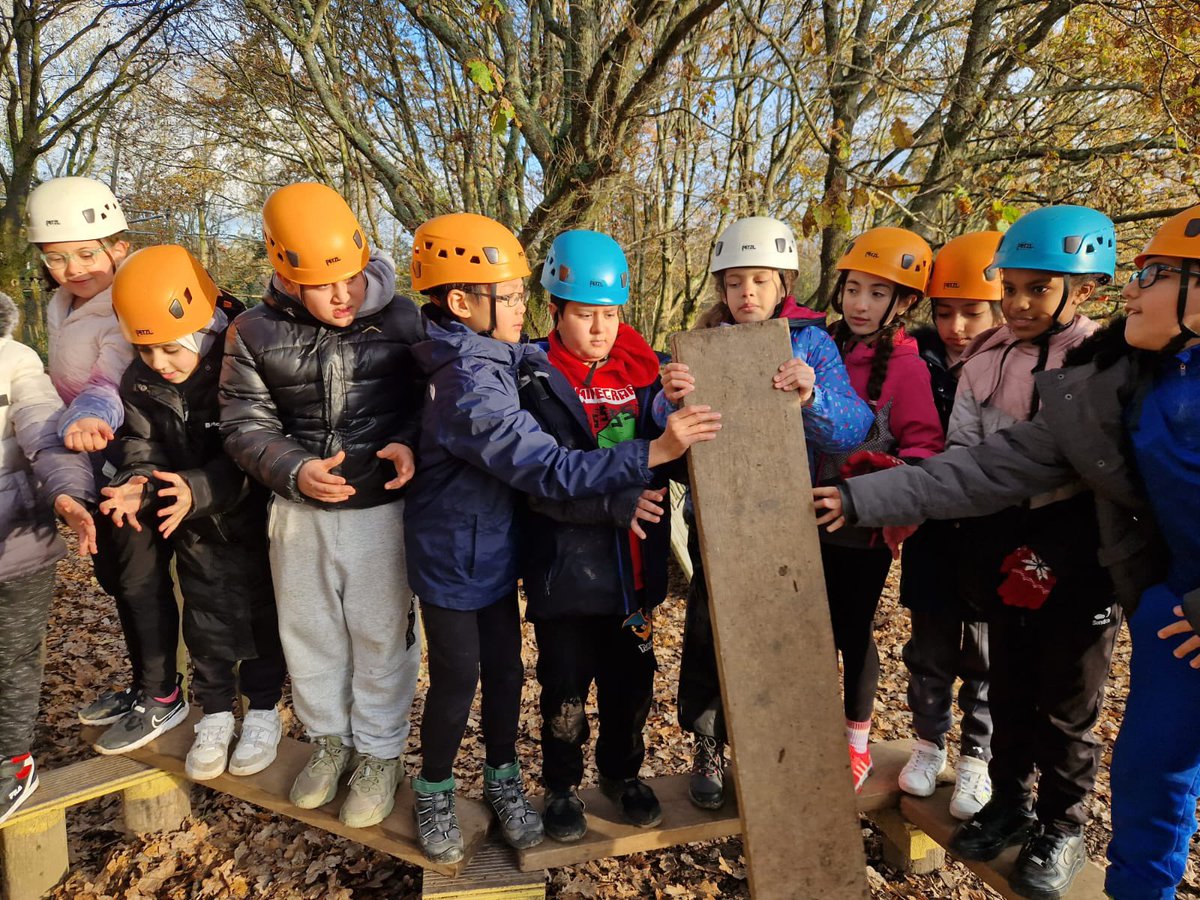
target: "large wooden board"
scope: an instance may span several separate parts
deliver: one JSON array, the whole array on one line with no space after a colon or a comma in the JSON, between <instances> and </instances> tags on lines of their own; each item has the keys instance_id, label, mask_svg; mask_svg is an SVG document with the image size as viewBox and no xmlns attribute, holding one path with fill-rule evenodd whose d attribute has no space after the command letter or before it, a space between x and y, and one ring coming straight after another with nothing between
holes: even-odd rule
<instances>
[{"instance_id":1,"label":"large wooden board","mask_svg":"<svg viewBox=\"0 0 1200 900\"><path fill-rule=\"evenodd\" d=\"M484 842L492 814L483 803L460 795L456 804L466 852L464 860L456 864L439 864L429 861L420 850L412 810L414 797L407 779L397 792L394 810L381 824L367 828L351 828L339 821L338 812L348 790L344 783L332 802L318 809L306 810L294 806L289 799L290 786L311 755L312 745L286 737L281 740L276 761L264 771L252 776L236 777L227 773L201 784L258 806L303 822L425 868L450 876L456 875L470 862L471 856ZM130 758L186 778L185 759L194 737L194 726L202 714L195 708L186 721L144 747L126 754ZM100 733L98 729L85 729L85 739L92 739Z\"/></svg>"},{"instance_id":2,"label":"large wooden board","mask_svg":"<svg viewBox=\"0 0 1200 900\"><path fill-rule=\"evenodd\" d=\"M849 771L836 662L811 499L800 403L795 393L774 390L771 376L792 355L787 322L777 321L689 332L674 337L674 358L690 367L697 385L687 404L707 404L723 414L723 428L717 440L694 446L688 463L720 667L723 699L734 757L751 893L761 898L866 898L865 858Z\"/></svg>"}]
</instances>

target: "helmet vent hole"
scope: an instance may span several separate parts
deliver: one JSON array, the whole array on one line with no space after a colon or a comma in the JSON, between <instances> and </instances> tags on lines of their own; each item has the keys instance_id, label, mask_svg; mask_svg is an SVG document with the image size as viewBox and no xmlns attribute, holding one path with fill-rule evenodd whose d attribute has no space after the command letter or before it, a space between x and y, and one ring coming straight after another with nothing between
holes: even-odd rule
<instances>
[{"instance_id":1,"label":"helmet vent hole","mask_svg":"<svg viewBox=\"0 0 1200 900\"><path fill-rule=\"evenodd\" d=\"M564 283L570 283L573 279L572 270L566 265L560 265L558 280Z\"/></svg>"},{"instance_id":2,"label":"helmet vent hole","mask_svg":"<svg viewBox=\"0 0 1200 900\"><path fill-rule=\"evenodd\" d=\"M901 268L906 269L912 268L916 260L914 256L906 253L902 255L901 262L900 261Z\"/></svg>"},{"instance_id":3,"label":"helmet vent hole","mask_svg":"<svg viewBox=\"0 0 1200 900\"><path fill-rule=\"evenodd\" d=\"M482 263L478 255L474 255L470 257L469 262L477 265Z\"/></svg>"},{"instance_id":4,"label":"helmet vent hole","mask_svg":"<svg viewBox=\"0 0 1200 900\"><path fill-rule=\"evenodd\" d=\"M1078 252L1083 243L1083 236L1074 235L1063 238L1063 248L1065 253L1072 254Z\"/></svg>"},{"instance_id":5,"label":"helmet vent hole","mask_svg":"<svg viewBox=\"0 0 1200 900\"><path fill-rule=\"evenodd\" d=\"M715 247L714 256L720 256L722 252L723 248L723 241L718 241Z\"/></svg>"},{"instance_id":6,"label":"helmet vent hole","mask_svg":"<svg viewBox=\"0 0 1200 900\"><path fill-rule=\"evenodd\" d=\"M190 288L184 288L184 297L190 306L191 302L192 304L193 298Z\"/></svg>"},{"instance_id":7,"label":"helmet vent hole","mask_svg":"<svg viewBox=\"0 0 1200 900\"><path fill-rule=\"evenodd\" d=\"M781 254L786 252L786 239L782 238L776 238L775 243L776 251Z\"/></svg>"},{"instance_id":8,"label":"helmet vent hole","mask_svg":"<svg viewBox=\"0 0 1200 900\"><path fill-rule=\"evenodd\" d=\"M437 258L448 258L448 254L445 249L440 249L437 254Z\"/></svg>"},{"instance_id":9,"label":"helmet vent hole","mask_svg":"<svg viewBox=\"0 0 1200 900\"><path fill-rule=\"evenodd\" d=\"M414 261L412 265L413 269L413 274L415 278L420 278L422 275L422 267L420 262Z\"/></svg>"},{"instance_id":10,"label":"helmet vent hole","mask_svg":"<svg viewBox=\"0 0 1200 900\"><path fill-rule=\"evenodd\" d=\"M184 314L184 310L178 299L173 299L168 309L169 312L174 318L179 319L183 318Z\"/></svg>"},{"instance_id":11,"label":"helmet vent hole","mask_svg":"<svg viewBox=\"0 0 1200 900\"><path fill-rule=\"evenodd\" d=\"M490 264L495 265L499 264L500 260L500 255L497 248L486 246L482 248L484 256L485 256Z\"/></svg>"},{"instance_id":12,"label":"helmet vent hole","mask_svg":"<svg viewBox=\"0 0 1200 900\"><path fill-rule=\"evenodd\" d=\"M456 255L462 257L465 253L467 248L460 247L456 247L455 250Z\"/></svg>"},{"instance_id":13,"label":"helmet vent hole","mask_svg":"<svg viewBox=\"0 0 1200 900\"><path fill-rule=\"evenodd\" d=\"M627 288L629 284L629 275L627 271L621 273L621 284L622 288Z\"/></svg>"},{"instance_id":14,"label":"helmet vent hole","mask_svg":"<svg viewBox=\"0 0 1200 900\"><path fill-rule=\"evenodd\" d=\"M293 268L300 266L300 260L298 255L295 251L288 250L286 254L288 261Z\"/></svg>"},{"instance_id":15,"label":"helmet vent hole","mask_svg":"<svg viewBox=\"0 0 1200 900\"><path fill-rule=\"evenodd\" d=\"M1095 248L1093 244L1090 243L1086 246L1085 251L1087 253L1095 253Z\"/></svg>"},{"instance_id":16,"label":"helmet vent hole","mask_svg":"<svg viewBox=\"0 0 1200 900\"><path fill-rule=\"evenodd\" d=\"M364 245L363 238L359 230L355 230L353 237L353 241L356 247L361 250Z\"/></svg>"},{"instance_id":17,"label":"helmet vent hole","mask_svg":"<svg viewBox=\"0 0 1200 900\"><path fill-rule=\"evenodd\" d=\"M82 211L83 217L88 224L94 224L96 215L94 208L89 208Z\"/></svg>"},{"instance_id":18,"label":"helmet vent hole","mask_svg":"<svg viewBox=\"0 0 1200 900\"><path fill-rule=\"evenodd\" d=\"M427 250L432 250L433 246L433 241L424 241L424 248Z\"/></svg>"},{"instance_id":19,"label":"helmet vent hole","mask_svg":"<svg viewBox=\"0 0 1200 900\"><path fill-rule=\"evenodd\" d=\"M1185 227L1184 233L1186 237L1190 238L1200 236L1200 218L1194 218L1189 221Z\"/></svg>"}]
</instances>

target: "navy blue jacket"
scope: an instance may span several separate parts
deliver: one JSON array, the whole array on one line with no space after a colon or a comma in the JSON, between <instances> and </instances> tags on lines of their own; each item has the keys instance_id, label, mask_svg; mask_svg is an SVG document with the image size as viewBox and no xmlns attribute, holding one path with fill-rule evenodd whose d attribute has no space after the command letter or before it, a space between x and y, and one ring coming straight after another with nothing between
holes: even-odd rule
<instances>
[{"instance_id":1,"label":"navy blue jacket","mask_svg":"<svg viewBox=\"0 0 1200 900\"><path fill-rule=\"evenodd\" d=\"M518 574L517 509L523 494L554 500L603 495L650 484L654 476L648 467L649 441L636 439L611 449L586 452L567 449L539 428L531 414L520 407L518 385L520 378L544 379L572 390L538 347L527 344L512 344L478 335L429 304L421 310L426 317L428 339L413 346L414 359L429 380L417 455L417 470L406 497L405 534L409 579L420 601L448 609L473 610L488 606L515 591Z\"/></svg>"}]
</instances>

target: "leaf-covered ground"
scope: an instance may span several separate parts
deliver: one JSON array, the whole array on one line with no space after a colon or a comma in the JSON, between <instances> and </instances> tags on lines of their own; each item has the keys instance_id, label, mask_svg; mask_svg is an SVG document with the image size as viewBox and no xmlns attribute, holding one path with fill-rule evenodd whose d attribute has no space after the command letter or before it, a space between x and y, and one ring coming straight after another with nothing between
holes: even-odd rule
<instances>
[{"instance_id":1,"label":"leaf-covered ground","mask_svg":"<svg viewBox=\"0 0 1200 900\"><path fill-rule=\"evenodd\" d=\"M200 787L193 790L193 818L175 832L137 839L121 833L119 800L113 796L70 810L71 873L53 896L81 900L160 898L370 898L394 900L420 896L420 870L322 831ZM128 670L114 608L92 580L89 566L71 558L62 563L48 642L48 660L34 749L40 765L47 769L89 757L92 751L81 742L75 716L78 705L102 686L121 683ZM730 839L549 871L548 896L565 899L598 897L748 897L740 840ZM683 618L682 581L676 578L674 593L657 618L660 672L647 737L649 751L645 773L686 772L690 753L673 720L673 690L677 675ZM907 618L890 585L876 622L883 667L873 739L880 740L910 736L901 650L907 631ZM905 876L882 864L879 837L864 819L863 828L873 898L954 898L960 900L997 896L961 866L951 862L941 872L927 876ZM1109 832L1107 762L1118 725L1128 679L1128 642L1123 638L1116 652L1107 703L1097 730L1104 744L1104 766L1092 805L1094 820L1087 833L1090 856L1101 863ZM532 674L535 655L530 631L526 636L527 688L524 697L520 750L529 776L538 760L536 694ZM456 774L463 791L477 797L481 791L482 760L476 708ZM1191 866L1179 897L1200 898L1200 852L1194 842ZM405 759L410 775L418 764L414 738ZM414 732L421 716L421 690L414 711ZM292 735L301 736L295 722L289 719Z\"/></svg>"}]
</instances>

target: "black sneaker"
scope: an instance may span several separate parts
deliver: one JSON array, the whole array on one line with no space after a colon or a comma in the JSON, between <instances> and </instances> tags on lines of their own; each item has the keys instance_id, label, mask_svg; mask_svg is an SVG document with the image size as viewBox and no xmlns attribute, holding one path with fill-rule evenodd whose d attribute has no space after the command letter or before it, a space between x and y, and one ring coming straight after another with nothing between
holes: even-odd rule
<instances>
[{"instance_id":1,"label":"black sneaker","mask_svg":"<svg viewBox=\"0 0 1200 900\"><path fill-rule=\"evenodd\" d=\"M725 774L724 743L705 735L696 735L695 740L694 756L688 791L689 798L694 805L703 809L712 810L721 808L725 800L724 780Z\"/></svg>"},{"instance_id":2,"label":"black sneaker","mask_svg":"<svg viewBox=\"0 0 1200 900\"><path fill-rule=\"evenodd\" d=\"M626 821L639 827L655 827L662 821L662 808L652 790L637 777L626 779L610 779L601 775L599 781L599 786L603 794L620 808Z\"/></svg>"},{"instance_id":3,"label":"black sneaker","mask_svg":"<svg viewBox=\"0 0 1200 900\"><path fill-rule=\"evenodd\" d=\"M15 757L0 759L0 823L4 822L13 815L38 786L38 780L35 763L31 755L27 753Z\"/></svg>"},{"instance_id":4,"label":"black sneaker","mask_svg":"<svg viewBox=\"0 0 1200 900\"><path fill-rule=\"evenodd\" d=\"M1018 857L1009 880L1011 889L1022 897L1032 900L1057 900L1067 896L1074 879L1086 864L1086 847L1082 830L1077 833L1068 833L1051 826L1027 839Z\"/></svg>"},{"instance_id":5,"label":"black sneaker","mask_svg":"<svg viewBox=\"0 0 1200 900\"><path fill-rule=\"evenodd\" d=\"M974 816L957 829L946 848L961 859L973 861L991 861L1008 846L1024 842L1036 828L1037 821L1033 813L1010 800L993 798Z\"/></svg>"},{"instance_id":6,"label":"black sneaker","mask_svg":"<svg viewBox=\"0 0 1200 900\"><path fill-rule=\"evenodd\" d=\"M566 843L578 841L587 833L587 823L584 813L585 805L578 795L574 787L562 792L548 790L545 796L545 807L542 817L545 833L555 840Z\"/></svg>"},{"instance_id":7,"label":"black sneaker","mask_svg":"<svg viewBox=\"0 0 1200 900\"><path fill-rule=\"evenodd\" d=\"M121 690L103 692L91 703L86 706L77 714L81 724L91 726L110 725L116 723L131 710L136 698L136 690L132 687Z\"/></svg>"},{"instance_id":8,"label":"black sneaker","mask_svg":"<svg viewBox=\"0 0 1200 900\"><path fill-rule=\"evenodd\" d=\"M164 704L140 694L129 713L106 730L92 747L101 755L116 755L142 747L158 736L182 723L187 717L189 708L182 691L177 689L176 699Z\"/></svg>"}]
</instances>

